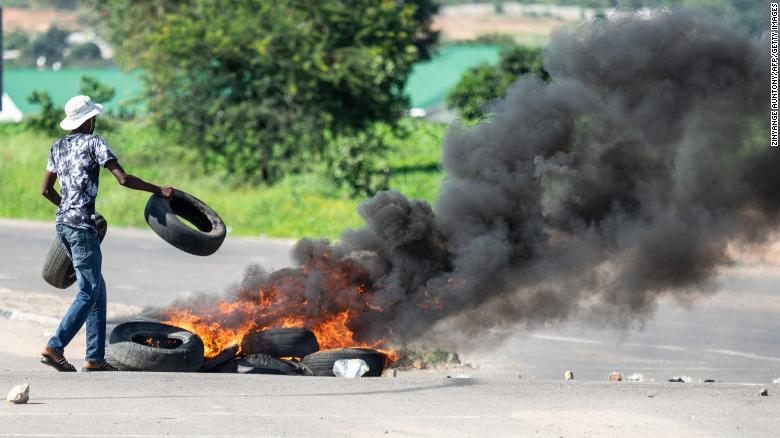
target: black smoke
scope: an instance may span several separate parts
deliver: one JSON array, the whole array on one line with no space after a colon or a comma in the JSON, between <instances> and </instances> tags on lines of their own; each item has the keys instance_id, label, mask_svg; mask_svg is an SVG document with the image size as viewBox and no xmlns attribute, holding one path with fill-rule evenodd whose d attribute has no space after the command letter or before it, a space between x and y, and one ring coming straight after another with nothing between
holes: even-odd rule
<instances>
[{"instance_id":1,"label":"black smoke","mask_svg":"<svg viewBox=\"0 0 780 438\"><path fill-rule=\"evenodd\" d=\"M620 16L556 32L547 50L545 67L553 79L549 84L532 77L521 77L489 119L473 127L451 126L443 143L442 167L447 176L434 207L392 191L380 193L358 206L366 226L344 232L338 243L303 239L292 251L298 267L271 274L253 269L239 288L238 299L250 300L254 291L285 284L284 293L306 303L312 315L358 307L361 311L350 325L358 339L373 340L390 334L397 343L418 339L445 318L462 333L479 333L486 328L544 324L584 311L621 325L651 315L660 296L667 295L689 302L718 269L729 264L728 244L761 245L777 228L780 209L780 153L768 147L768 42L719 20L688 12L656 12ZM359 300L351 288L324 294L323 271L345 264L360 267L349 283L362 286Z\"/></svg>"}]
</instances>

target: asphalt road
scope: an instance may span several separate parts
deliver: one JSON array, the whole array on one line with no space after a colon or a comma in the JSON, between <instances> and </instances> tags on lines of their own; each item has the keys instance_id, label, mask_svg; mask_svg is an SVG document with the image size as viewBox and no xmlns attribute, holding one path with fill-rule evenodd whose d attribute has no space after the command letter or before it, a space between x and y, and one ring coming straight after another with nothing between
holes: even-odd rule
<instances>
[{"instance_id":1,"label":"asphalt road","mask_svg":"<svg viewBox=\"0 0 780 438\"><path fill-rule=\"evenodd\" d=\"M622 330L577 318L564 325L507 333L488 332L466 344L457 352L472 366L435 372L401 372L399 379L341 379L230 375L119 373L107 375L58 375L37 363L36 352L51 332L74 291L54 290L40 279L40 263L54 235L51 224L0 220L0 391L29 380L34 404L23 406L0 405L0 436L291 436L374 436L387 434L429 436L522 435L561 436L771 436L780 422L780 385L770 383L780 376L780 309L778 264L746 260L722 272L710 287L713 297L686 306L662 300L655 315L639 329ZM247 265L257 263L270 269L288 265L290 242L258 239L227 239L219 253L207 258L191 256L172 248L150 231L111 228L103 246L105 275L113 310L160 306L194 293L222 293L240 279ZM643 374L644 383L606 383L606 376L613 371ZM664 384L670 376L689 375L694 383ZM83 333L68 354L73 361L83 349ZM574 370L576 382L559 381L566 370ZM769 387L770 397L757 396L759 386ZM716 384L696 383L715 378ZM446 374L468 378L446 379Z\"/></svg>"},{"instance_id":2,"label":"asphalt road","mask_svg":"<svg viewBox=\"0 0 780 438\"><path fill-rule=\"evenodd\" d=\"M529 381L488 376L467 379L414 373L391 379L381 378L353 379L248 375L175 374L140 373L74 374L37 373L25 375L31 386L31 405L0 405L0 436L31 437L68 436L101 437L131 437L184 436L188 437L247 436L365 437L386 436L470 437L485 436L496 437L525 436L564 437L578 436L653 437L661 436L704 437L776 436L780 406L780 385L770 385L771 396L759 397L757 387L731 384L684 384ZM9 387L23 378L19 375L0 374L0 388Z\"/></svg>"},{"instance_id":3,"label":"asphalt road","mask_svg":"<svg viewBox=\"0 0 780 438\"><path fill-rule=\"evenodd\" d=\"M101 247L103 256L103 272L110 300L142 306L165 306L173 300L197 292L214 294L223 292L232 284L240 280L247 266L251 264L259 264L269 269L288 266L290 262L288 253L293 241L243 238L237 239L228 237L218 252L208 257L193 256L176 249L159 238L149 229L133 229L113 227L109 223L109 229ZM55 236L53 223L5 220L0 219L0 287L21 291L38 291L61 295L66 292L50 286L42 280L40 273L42 261ZM74 285L67 292L72 292Z\"/></svg>"}]
</instances>

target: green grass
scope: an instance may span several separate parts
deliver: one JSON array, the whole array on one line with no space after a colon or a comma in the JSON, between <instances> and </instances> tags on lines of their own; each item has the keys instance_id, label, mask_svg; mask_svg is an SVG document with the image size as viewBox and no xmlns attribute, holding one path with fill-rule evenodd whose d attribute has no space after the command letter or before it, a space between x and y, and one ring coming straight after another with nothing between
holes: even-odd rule
<instances>
[{"instance_id":1,"label":"green grass","mask_svg":"<svg viewBox=\"0 0 780 438\"><path fill-rule=\"evenodd\" d=\"M123 123L116 132L105 134L105 138L127 171L156 184L171 185L193 194L207 203L221 215L232 234L291 238L310 237L336 238L344 228L361 226L362 222L356 211L356 206L362 199L351 196L321 172L287 176L273 186L238 183L229 176L205 174L200 166L193 163L197 158L192 151L172 144L154 127L142 122ZM38 193L52 139L38 133L24 132L19 125L0 125L0 217L53 220L56 209ZM438 168L441 141L446 127L442 125L404 119L403 126L411 133L407 139L389 138L388 160L391 168L390 187L413 198L434 200L443 175ZM101 184L96 207L112 225L146 227L142 212L149 195L120 187L105 169L101 174Z\"/></svg>"}]
</instances>

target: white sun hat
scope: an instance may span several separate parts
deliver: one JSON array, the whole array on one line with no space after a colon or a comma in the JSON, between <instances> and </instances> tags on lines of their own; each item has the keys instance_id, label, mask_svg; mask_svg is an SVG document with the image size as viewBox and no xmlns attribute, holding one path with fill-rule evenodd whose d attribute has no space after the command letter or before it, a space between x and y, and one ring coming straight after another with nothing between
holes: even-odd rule
<instances>
[{"instance_id":1,"label":"white sun hat","mask_svg":"<svg viewBox=\"0 0 780 438\"><path fill-rule=\"evenodd\" d=\"M64 109L67 116L60 122L60 127L65 130L73 130L79 127L85 122L94 116L102 113L103 105L95 103L88 96L80 95L72 98L67 102Z\"/></svg>"}]
</instances>

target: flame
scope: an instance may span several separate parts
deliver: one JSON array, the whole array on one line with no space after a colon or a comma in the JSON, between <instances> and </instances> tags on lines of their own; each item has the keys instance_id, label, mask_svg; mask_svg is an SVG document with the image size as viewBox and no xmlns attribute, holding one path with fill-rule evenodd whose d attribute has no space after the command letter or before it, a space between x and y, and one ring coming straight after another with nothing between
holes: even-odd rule
<instances>
[{"instance_id":1,"label":"flame","mask_svg":"<svg viewBox=\"0 0 780 438\"><path fill-rule=\"evenodd\" d=\"M372 316L384 311L381 307L371 302L371 288L367 281L367 272L352 260L335 261L326 253L304 264L301 268L278 271L254 290L247 288L238 292L233 300L202 304L179 305L166 309L167 323L195 333L203 340L205 358L216 357L223 349L234 343L240 346L244 337L251 333L271 328L306 327L314 333L322 350L348 347L371 348L384 352L390 364L397 359L397 354L387 346L387 336L376 337L376 326L371 331L371 335L365 333ZM309 289L312 277L317 280L319 287L315 294ZM361 336L356 335L357 328L362 328ZM388 328L386 335L393 333Z\"/></svg>"}]
</instances>

